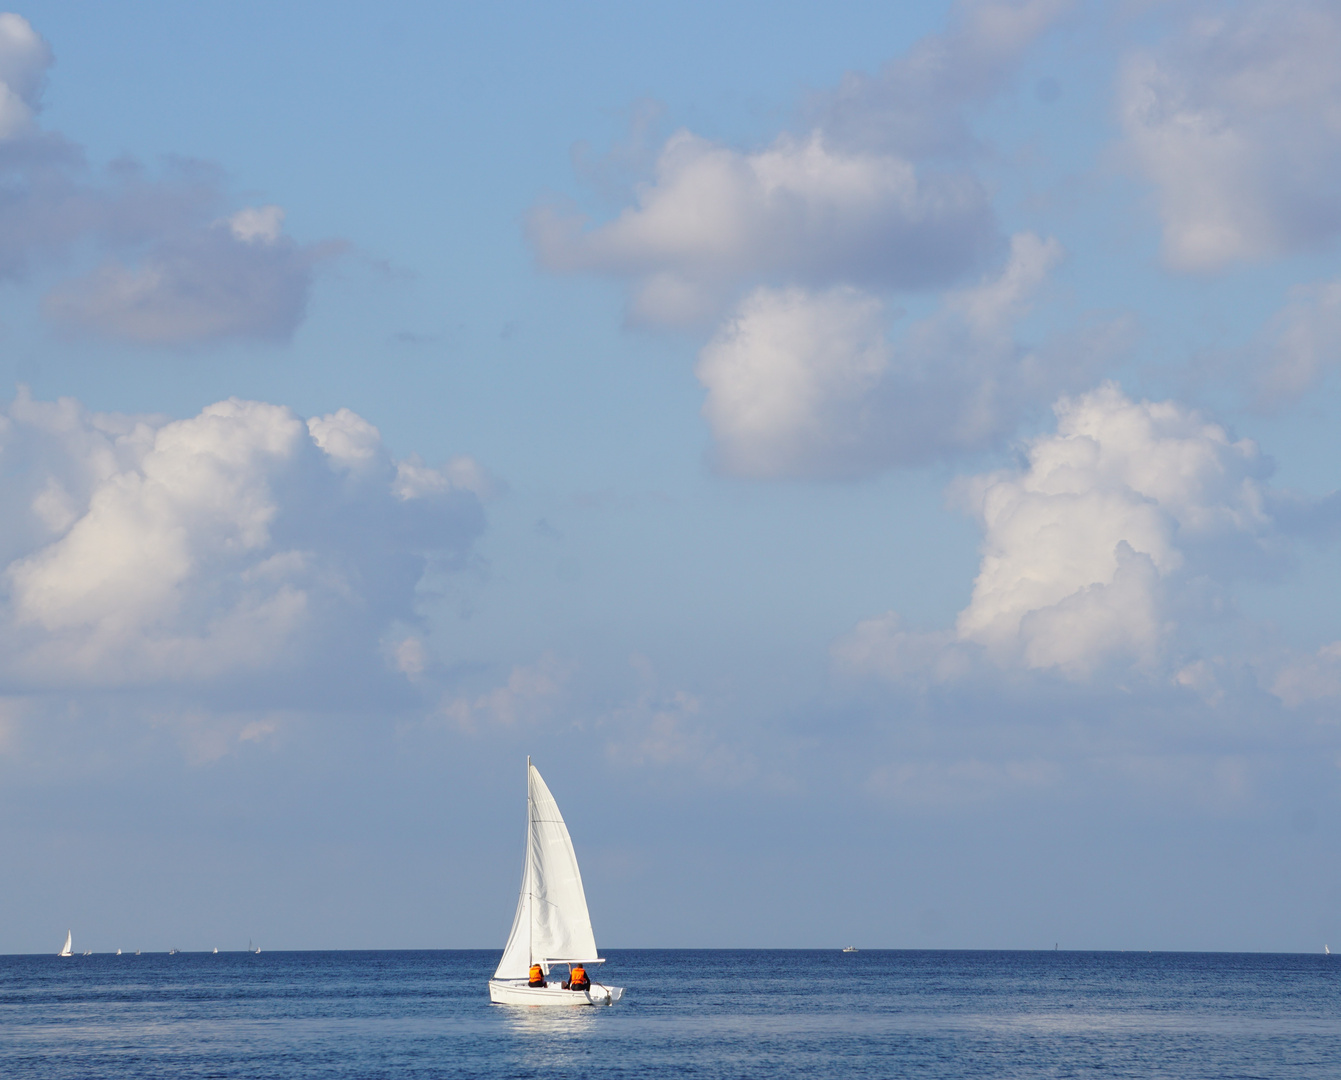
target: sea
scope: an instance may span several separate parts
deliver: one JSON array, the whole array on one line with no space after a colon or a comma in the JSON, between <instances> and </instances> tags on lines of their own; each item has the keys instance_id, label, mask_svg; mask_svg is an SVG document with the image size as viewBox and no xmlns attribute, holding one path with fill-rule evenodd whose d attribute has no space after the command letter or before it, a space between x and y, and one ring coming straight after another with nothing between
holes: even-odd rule
<instances>
[{"instance_id":1,"label":"sea","mask_svg":"<svg viewBox=\"0 0 1341 1080\"><path fill-rule=\"evenodd\" d=\"M490 1005L485 984L500 954L492 951L261 952L0 957L0 1074L5 1080L83 1078L582 1078L1011 1078L1022 1077L1341 1078L1341 958L1316 955L1037 951L834 951L610 950L596 981L627 987L625 999L614 1007L550 1009Z\"/></svg>"}]
</instances>

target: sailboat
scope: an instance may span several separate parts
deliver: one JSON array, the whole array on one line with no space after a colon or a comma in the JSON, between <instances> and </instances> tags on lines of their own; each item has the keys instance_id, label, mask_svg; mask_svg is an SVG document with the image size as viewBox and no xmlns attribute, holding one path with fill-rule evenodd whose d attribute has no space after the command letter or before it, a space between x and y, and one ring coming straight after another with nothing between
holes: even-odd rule
<instances>
[{"instance_id":1,"label":"sailboat","mask_svg":"<svg viewBox=\"0 0 1341 1080\"><path fill-rule=\"evenodd\" d=\"M218 954L218 948L214 947L213 952L214 956Z\"/></svg>"},{"instance_id":2,"label":"sailboat","mask_svg":"<svg viewBox=\"0 0 1341 1080\"><path fill-rule=\"evenodd\" d=\"M122 950L119 948L117 948L115 955L120 956L122 955Z\"/></svg>"},{"instance_id":3,"label":"sailboat","mask_svg":"<svg viewBox=\"0 0 1341 1080\"><path fill-rule=\"evenodd\" d=\"M72 946L72 931L67 931L67 938L62 948L57 955L60 957L73 957Z\"/></svg>"},{"instance_id":4,"label":"sailboat","mask_svg":"<svg viewBox=\"0 0 1341 1080\"><path fill-rule=\"evenodd\" d=\"M488 986L492 1003L538 1005L612 1005L622 999L624 987L607 987L592 980L588 990L565 990L561 981L548 980L551 967L600 964L578 864L566 824L549 789L528 757L527 841L521 888L513 926L498 967ZM537 963L546 977L545 986L529 986L529 970Z\"/></svg>"}]
</instances>

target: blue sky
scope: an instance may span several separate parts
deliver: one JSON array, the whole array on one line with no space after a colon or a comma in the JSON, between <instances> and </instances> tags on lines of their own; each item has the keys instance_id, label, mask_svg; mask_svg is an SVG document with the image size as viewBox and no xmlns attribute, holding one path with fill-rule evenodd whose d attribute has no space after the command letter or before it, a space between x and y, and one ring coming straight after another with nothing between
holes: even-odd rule
<instances>
[{"instance_id":1,"label":"blue sky","mask_svg":"<svg viewBox=\"0 0 1341 1080\"><path fill-rule=\"evenodd\" d=\"M0 20L0 499L0 818L2 951L54 950L72 926L78 948L500 947L507 933L520 859L524 756L531 753L570 819L601 945L1314 949L1341 936L1341 877L1327 856L1341 831L1341 633L1336 625L1341 326L1341 81L1332 69L1341 21L1330 5L980 0L958 4L490 5L33 4Z\"/></svg>"}]
</instances>

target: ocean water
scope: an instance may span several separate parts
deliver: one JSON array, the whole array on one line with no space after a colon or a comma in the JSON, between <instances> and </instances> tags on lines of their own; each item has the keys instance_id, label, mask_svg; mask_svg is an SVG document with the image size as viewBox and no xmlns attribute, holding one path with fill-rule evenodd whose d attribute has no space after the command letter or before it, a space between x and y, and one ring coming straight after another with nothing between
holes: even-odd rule
<instances>
[{"instance_id":1,"label":"ocean water","mask_svg":"<svg viewBox=\"0 0 1341 1080\"><path fill-rule=\"evenodd\" d=\"M485 983L499 954L495 951L309 952L0 957L0 1078L23 1078L532 1078L1026 1077L1341 1078L1341 958L1318 955L923 951L702 951L612 950L597 978L629 989L617 1007L547 1010L489 1005Z\"/></svg>"}]
</instances>

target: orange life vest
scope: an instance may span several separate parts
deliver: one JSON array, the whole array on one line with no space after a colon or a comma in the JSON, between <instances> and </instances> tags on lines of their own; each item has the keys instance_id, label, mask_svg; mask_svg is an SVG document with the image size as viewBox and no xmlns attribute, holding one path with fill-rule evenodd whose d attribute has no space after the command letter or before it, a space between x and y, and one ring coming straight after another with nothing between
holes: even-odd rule
<instances>
[{"instance_id":1,"label":"orange life vest","mask_svg":"<svg viewBox=\"0 0 1341 1080\"><path fill-rule=\"evenodd\" d=\"M530 966L529 977L529 981L532 986L544 984L545 978L541 966L537 964Z\"/></svg>"},{"instance_id":2,"label":"orange life vest","mask_svg":"<svg viewBox=\"0 0 1341 1080\"><path fill-rule=\"evenodd\" d=\"M570 988L576 990L586 990L590 985L590 981L583 966L577 965L571 969L570 984Z\"/></svg>"}]
</instances>

